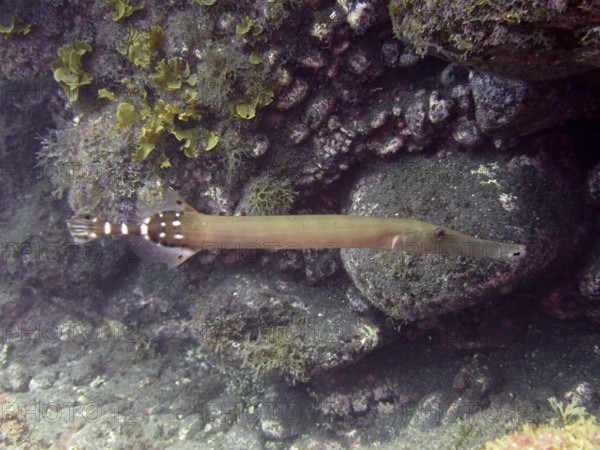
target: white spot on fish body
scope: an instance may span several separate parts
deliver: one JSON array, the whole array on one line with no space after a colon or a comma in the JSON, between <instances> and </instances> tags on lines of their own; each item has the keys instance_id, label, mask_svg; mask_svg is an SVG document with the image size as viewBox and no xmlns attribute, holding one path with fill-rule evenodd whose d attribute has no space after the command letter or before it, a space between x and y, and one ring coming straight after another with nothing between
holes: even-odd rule
<instances>
[{"instance_id":1,"label":"white spot on fish body","mask_svg":"<svg viewBox=\"0 0 600 450\"><path fill-rule=\"evenodd\" d=\"M147 236L148 234L148 225L146 224L141 224L140 227L140 234L144 236Z\"/></svg>"},{"instance_id":2,"label":"white spot on fish body","mask_svg":"<svg viewBox=\"0 0 600 450\"><path fill-rule=\"evenodd\" d=\"M128 227L126 223L122 223L121 226L121 234L124 235L128 235L129 233Z\"/></svg>"},{"instance_id":3,"label":"white spot on fish body","mask_svg":"<svg viewBox=\"0 0 600 450\"><path fill-rule=\"evenodd\" d=\"M104 227L104 233L105 235L109 235L111 232L112 227L110 222L105 222Z\"/></svg>"},{"instance_id":4,"label":"white spot on fish body","mask_svg":"<svg viewBox=\"0 0 600 450\"><path fill-rule=\"evenodd\" d=\"M174 237L176 239L182 239L185 237L181 234L175 234Z\"/></svg>"},{"instance_id":5,"label":"white spot on fish body","mask_svg":"<svg viewBox=\"0 0 600 450\"><path fill-rule=\"evenodd\" d=\"M172 222L172 225L175 227L177 227L181 225L181 222L178 220L176 220Z\"/></svg>"},{"instance_id":6,"label":"white spot on fish body","mask_svg":"<svg viewBox=\"0 0 600 450\"><path fill-rule=\"evenodd\" d=\"M401 238L401 236L399 233L397 236L396 234L393 238L390 249L392 250L396 249L396 247L398 243Z\"/></svg>"}]
</instances>

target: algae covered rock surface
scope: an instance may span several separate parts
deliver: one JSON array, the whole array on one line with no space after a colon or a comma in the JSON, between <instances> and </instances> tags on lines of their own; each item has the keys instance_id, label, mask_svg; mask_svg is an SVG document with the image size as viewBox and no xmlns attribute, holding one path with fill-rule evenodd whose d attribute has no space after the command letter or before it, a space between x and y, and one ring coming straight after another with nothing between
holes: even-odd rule
<instances>
[{"instance_id":1,"label":"algae covered rock surface","mask_svg":"<svg viewBox=\"0 0 600 450\"><path fill-rule=\"evenodd\" d=\"M429 53L512 78L535 79L546 79L566 76L582 72L598 66L598 54L600 47L598 36L598 24L600 20L600 8L596 1L588 0L574 1L509 1L463 0L450 2L443 0L422 1L404 0L390 0L390 13L396 36L414 47L420 54Z\"/></svg>"},{"instance_id":2,"label":"algae covered rock surface","mask_svg":"<svg viewBox=\"0 0 600 450\"><path fill-rule=\"evenodd\" d=\"M225 277L217 276L210 280L210 287L203 297L199 298L193 310L193 319L195 335L203 348L219 354L236 366L250 369L256 377L271 373L280 374L292 380L308 381L313 374L345 365L361 358L390 339L391 328L373 314L358 314L350 310L344 290L316 288L298 284L288 276L270 274L260 271L236 271Z\"/></svg>"}]
</instances>

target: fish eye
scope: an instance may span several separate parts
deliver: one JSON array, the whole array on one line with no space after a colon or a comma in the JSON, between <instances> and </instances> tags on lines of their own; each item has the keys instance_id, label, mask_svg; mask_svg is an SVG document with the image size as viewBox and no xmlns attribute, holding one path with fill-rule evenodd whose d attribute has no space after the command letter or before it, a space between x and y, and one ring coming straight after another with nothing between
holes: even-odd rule
<instances>
[{"instance_id":1,"label":"fish eye","mask_svg":"<svg viewBox=\"0 0 600 450\"><path fill-rule=\"evenodd\" d=\"M443 239L446 235L446 232L441 228L437 228L434 232L434 236L435 240L439 241Z\"/></svg>"}]
</instances>

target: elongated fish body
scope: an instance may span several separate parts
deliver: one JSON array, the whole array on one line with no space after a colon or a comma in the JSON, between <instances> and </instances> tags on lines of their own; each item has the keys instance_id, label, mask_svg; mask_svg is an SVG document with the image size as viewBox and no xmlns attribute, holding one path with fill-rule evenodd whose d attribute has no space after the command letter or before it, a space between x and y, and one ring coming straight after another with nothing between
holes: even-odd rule
<instances>
[{"instance_id":1,"label":"elongated fish body","mask_svg":"<svg viewBox=\"0 0 600 450\"><path fill-rule=\"evenodd\" d=\"M114 235L126 235L135 237L134 245L141 256L167 263L169 267L175 267L199 251L205 250L298 249L367 248L403 251L415 254L432 253L513 261L523 258L525 251L524 245L483 240L420 220L342 215L250 216L209 216L196 211L176 193L170 190L165 195L165 200L149 211L139 212L139 220L121 224L110 223L88 214L75 215L68 223L75 242L88 242L101 236Z\"/></svg>"}]
</instances>

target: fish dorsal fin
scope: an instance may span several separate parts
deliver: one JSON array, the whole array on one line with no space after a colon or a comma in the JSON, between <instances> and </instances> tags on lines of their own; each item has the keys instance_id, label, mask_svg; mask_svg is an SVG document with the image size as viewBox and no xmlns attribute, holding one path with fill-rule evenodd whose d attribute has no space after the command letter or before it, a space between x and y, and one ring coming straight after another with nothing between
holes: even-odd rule
<instances>
[{"instance_id":1,"label":"fish dorsal fin","mask_svg":"<svg viewBox=\"0 0 600 450\"><path fill-rule=\"evenodd\" d=\"M169 269L173 269L181 264L199 251L188 248L180 247L169 247L154 243L142 237L132 237L131 242L131 246L135 254L142 260L160 262L166 263Z\"/></svg>"},{"instance_id":2,"label":"fish dorsal fin","mask_svg":"<svg viewBox=\"0 0 600 450\"><path fill-rule=\"evenodd\" d=\"M143 222L145 218L153 216L161 212L170 211L180 212L189 211L197 212L181 195L179 195L173 188L166 188L162 197L162 198L156 201L151 204L141 201L138 202L135 214L132 219L139 223Z\"/></svg>"}]
</instances>

